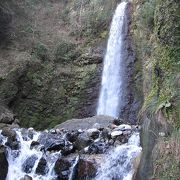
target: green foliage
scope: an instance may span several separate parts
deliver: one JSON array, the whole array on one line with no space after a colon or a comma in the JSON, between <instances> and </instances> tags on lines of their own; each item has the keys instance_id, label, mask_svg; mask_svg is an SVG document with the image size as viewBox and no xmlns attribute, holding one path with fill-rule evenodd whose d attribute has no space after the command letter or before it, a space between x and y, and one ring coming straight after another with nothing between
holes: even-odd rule
<instances>
[{"instance_id":1,"label":"green foliage","mask_svg":"<svg viewBox=\"0 0 180 180\"><path fill-rule=\"evenodd\" d=\"M33 54L36 55L34 56L44 61L47 60L48 60L48 50L44 44L40 43L36 44L36 45L33 50Z\"/></svg>"},{"instance_id":2,"label":"green foliage","mask_svg":"<svg viewBox=\"0 0 180 180\"><path fill-rule=\"evenodd\" d=\"M68 14L69 19L65 18L66 22L68 19L68 25L70 25L72 30L71 34L81 37L97 36L97 35L108 27L117 1L115 0L111 1L107 0L95 0L91 1L87 0L76 0L78 1L73 1L71 5L64 11L64 14Z\"/></svg>"},{"instance_id":3,"label":"green foliage","mask_svg":"<svg viewBox=\"0 0 180 180\"><path fill-rule=\"evenodd\" d=\"M140 14L141 16L139 18L140 24L143 25L141 26L147 30L145 31L149 31L152 32L154 25L154 16L156 1L152 0L149 0L145 2L142 6L140 10Z\"/></svg>"},{"instance_id":4,"label":"green foliage","mask_svg":"<svg viewBox=\"0 0 180 180\"><path fill-rule=\"evenodd\" d=\"M137 40L135 42L137 45L138 58L143 60L144 66L143 64L144 69L143 73L144 79L144 89L146 93L144 103L142 110L148 112L152 115L161 109L164 113L164 116L168 119L173 121L172 115L176 119L178 118L174 113L177 105L178 99L176 98L178 95L178 85L175 80L179 72L180 68L180 62L179 58L180 56L177 35L177 29L179 26L177 6L177 3L171 0L170 1L166 0L157 0L159 1L151 0L143 1L139 9L139 13L137 14L135 19L137 23L134 27L134 35Z\"/></svg>"},{"instance_id":5,"label":"green foliage","mask_svg":"<svg viewBox=\"0 0 180 180\"><path fill-rule=\"evenodd\" d=\"M64 63L68 63L75 54L75 53L74 49L75 45L69 42L65 41L61 41L57 47L55 51L55 61L57 62Z\"/></svg>"}]
</instances>

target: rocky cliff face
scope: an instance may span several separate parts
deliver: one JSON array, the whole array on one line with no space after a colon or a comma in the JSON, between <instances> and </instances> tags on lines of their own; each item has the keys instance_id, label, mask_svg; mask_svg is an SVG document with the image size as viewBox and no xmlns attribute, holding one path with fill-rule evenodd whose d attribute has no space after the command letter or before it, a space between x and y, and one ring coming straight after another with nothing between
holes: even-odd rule
<instances>
[{"instance_id":1,"label":"rocky cliff face","mask_svg":"<svg viewBox=\"0 0 180 180\"><path fill-rule=\"evenodd\" d=\"M179 86L179 56L178 45L179 37L178 39L179 20L178 1L174 0L160 0L156 1L146 0L132 0L133 8L133 25L131 29L133 34L137 61L136 71L141 75L143 83L143 92L144 102L141 110L139 114L143 124L143 129L141 138L143 147L143 153L137 179L178 179L179 173L178 162L179 156L177 155L179 143L179 139L177 136L179 133L179 100L178 96ZM170 145L173 149L172 151L169 149ZM168 157L167 153L171 153L170 157Z\"/></svg>"},{"instance_id":2,"label":"rocky cliff face","mask_svg":"<svg viewBox=\"0 0 180 180\"><path fill-rule=\"evenodd\" d=\"M105 53L110 23L115 7L119 1L78 1L74 2L66 1L35 1L17 2L13 0L2 4L1 12L2 16L2 22L1 32L5 32L5 28L7 33L2 34L4 40L1 45L0 62L1 60L0 73L0 103L13 111L20 120L21 126L29 127L32 126L38 129L50 128L59 123L71 118L77 118L88 117L96 114L97 99L99 95L103 58ZM140 104L138 94L133 92L133 72L134 56L130 33L126 38L125 48L127 72L125 79L126 83L125 90L124 106L121 113L121 117L127 121L133 123L137 122L137 112ZM130 15L127 20L131 24ZM127 13L131 12L130 7Z\"/></svg>"},{"instance_id":3,"label":"rocky cliff face","mask_svg":"<svg viewBox=\"0 0 180 180\"><path fill-rule=\"evenodd\" d=\"M107 34L112 14L118 1L96 1L92 2L86 1L78 1L74 2L66 1L31 1L19 2L12 0L7 2L3 1L0 7L1 20L0 35L1 40L0 67L0 103L13 111L17 115L20 120L21 125L27 127L32 126L38 129L42 129L51 127L72 117L77 118L91 116L95 114L96 106L100 83L102 67L102 61L106 45Z\"/></svg>"}]
</instances>

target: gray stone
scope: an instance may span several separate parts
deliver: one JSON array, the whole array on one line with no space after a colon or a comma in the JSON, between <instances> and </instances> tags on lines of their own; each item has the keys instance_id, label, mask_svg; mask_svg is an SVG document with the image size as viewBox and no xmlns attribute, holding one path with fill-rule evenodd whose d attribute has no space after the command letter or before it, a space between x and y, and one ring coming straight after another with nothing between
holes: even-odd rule
<instances>
[{"instance_id":1,"label":"gray stone","mask_svg":"<svg viewBox=\"0 0 180 180\"><path fill-rule=\"evenodd\" d=\"M0 174L0 178L1 180L5 180L8 172L8 162L6 158L6 151L5 147L1 145L0 148L0 163L1 167Z\"/></svg>"},{"instance_id":2,"label":"gray stone","mask_svg":"<svg viewBox=\"0 0 180 180\"><path fill-rule=\"evenodd\" d=\"M33 178L31 176L27 175L24 176L24 177L19 180L33 180Z\"/></svg>"},{"instance_id":3,"label":"gray stone","mask_svg":"<svg viewBox=\"0 0 180 180\"><path fill-rule=\"evenodd\" d=\"M97 139L99 137L100 131L98 129L94 128L90 129L89 130L88 128L87 133L90 138Z\"/></svg>"},{"instance_id":4,"label":"gray stone","mask_svg":"<svg viewBox=\"0 0 180 180\"><path fill-rule=\"evenodd\" d=\"M114 118L109 116L105 116L99 115L101 116L96 116L88 118L81 119L77 119L67 120L67 121L62 123L62 124L56 126L55 129L60 129L64 128L68 130L73 130L84 129L88 129L92 128L95 123L101 124L99 125L103 128L104 128L108 126L109 124L113 122Z\"/></svg>"},{"instance_id":5,"label":"gray stone","mask_svg":"<svg viewBox=\"0 0 180 180\"><path fill-rule=\"evenodd\" d=\"M111 133L111 137L114 138L123 134L123 132L121 131L114 131Z\"/></svg>"}]
</instances>

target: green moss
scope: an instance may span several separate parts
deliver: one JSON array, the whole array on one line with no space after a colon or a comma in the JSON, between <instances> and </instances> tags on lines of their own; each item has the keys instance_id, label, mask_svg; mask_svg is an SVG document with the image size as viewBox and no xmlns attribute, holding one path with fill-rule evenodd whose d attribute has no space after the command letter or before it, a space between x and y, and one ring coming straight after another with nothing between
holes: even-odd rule
<instances>
[{"instance_id":1,"label":"green moss","mask_svg":"<svg viewBox=\"0 0 180 180\"><path fill-rule=\"evenodd\" d=\"M75 45L69 42L65 41L61 41L57 47L55 51L55 60L56 62L65 63L70 63L68 62L73 59L70 59L73 57L75 52L74 49Z\"/></svg>"},{"instance_id":2,"label":"green moss","mask_svg":"<svg viewBox=\"0 0 180 180\"><path fill-rule=\"evenodd\" d=\"M178 88L176 83L174 80L179 72L180 67L179 64L180 60L179 47L177 44L178 41L177 36L177 28L180 26L177 20L178 16L177 3L171 0L169 1L161 1L163 0L154 1L148 0L150 1L145 1L141 4L139 12L136 16L136 20L137 24L134 28L134 37L142 41L136 41L137 46L138 58L143 58L144 67L143 76L145 77L144 82L146 82L145 90L146 94L142 111L148 110L152 115L161 109L164 109L165 115L172 107L170 106L175 106L174 101L178 100L174 98L177 96Z\"/></svg>"},{"instance_id":3,"label":"green moss","mask_svg":"<svg viewBox=\"0 0 180 180\"><path fill-rule=\"evenodd\" d=\"M43 44L42 43L38 43L38 45L37 43L33 50L33 53L35 57L40 59L44 61L47 60L48 60L48 51L47 47Z\"/></svg>"}]
</instances>

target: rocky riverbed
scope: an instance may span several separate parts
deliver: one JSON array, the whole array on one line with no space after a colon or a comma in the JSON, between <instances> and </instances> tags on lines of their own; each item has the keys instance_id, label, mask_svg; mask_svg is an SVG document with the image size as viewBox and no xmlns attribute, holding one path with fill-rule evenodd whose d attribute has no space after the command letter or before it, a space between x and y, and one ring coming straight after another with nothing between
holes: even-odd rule
<instances>
[{"instance_id":1,"label":"rocky riverbed","mask_svg":"<svg viewBox=\"0 0 180 180\"><path fill-rule=\"evenodd\" d=\"M103 165L105 162L107 167L108 157L111 157L111 152L120 147L127 148L131 147L127 145L132 145L132 136L136 135L138 138L138 134L140 127L135 125L124 124L122 120L106 116L97 116L91 118L70 120L50 130L45 130L41 132L37 132L32 128L27 129L21 128L4 127L1 132L0 139L1 146L0 151L0 160L4 167L0 179L5 179L7 175L7 180L20 179L46 179L47 177L50 179L97 179L102 175L103 169ZM121 148L124 159L116 164L123 164L129 157L129 155L125 155ZM132 172L132 163L130 163L126 169ZM133 158L139 154L140 150L139 148L138 152L134 153ZM119 156L116 152L118 156L113 160L115 164ZM136 144L137 147L140 146Z\"/></svg>"}]
</instances>

